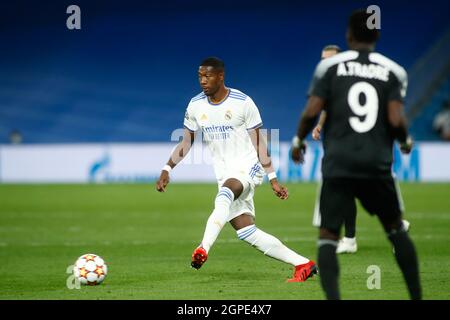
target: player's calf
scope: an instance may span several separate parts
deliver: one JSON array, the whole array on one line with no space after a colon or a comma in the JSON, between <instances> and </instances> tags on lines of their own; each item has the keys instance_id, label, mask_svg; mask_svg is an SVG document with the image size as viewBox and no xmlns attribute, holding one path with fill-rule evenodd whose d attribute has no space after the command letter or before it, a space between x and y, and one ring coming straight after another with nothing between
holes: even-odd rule
<instances>
[{"instance_id":1,"label":"player's calf","mask_svg":"<svg viewBox=\"0 0 450 320\"><path fill-rule=\"evenodd\" d=\"M226 223L229 215L230 206L234 200L234 193L230 189L226 187L221 187L216 197L215 202L215 206L213 211L207 221L201 246L208 252L216 240L219 234Z\"/></svg>"},{"instance_id":2,"label":"player's calf","mask_svg":"<svg viewBox=\"0 0 450 320\"><path fill-rule=\"evenodd\" d=\"M390 230L388 233L388 237L394 247L395 257L400 268L403 274L407 284L411 299L416 300L422 298L419 276L419 271L418 260L415 248L403 224L402 224L400 228Z\"/></svg>"},{"instance_id":3,"label":"player's calf","mask_svg":"<svg viewBox=\"0 0 450 320\"><path fill-rule=\"evenodd\" d=\"M336 252L338 241L338 231L325 228L320 228L320 234L318 244L318 263L320 270L320 278L322 287L328 300L336 300L340 299L340 295L338 283L339 271L339 267Z\"/></svg>"},{"instance_id":4,"label":"player's calf","mask_svg":"<svg viewBox=\"0 0 450 320\"><path fill-rule=\"evenodd\" d=\"M313 275L317 273L317 268L313 262L306 258L298 254L284 245L279 239L259 229L253 224L237 230L237 234L240 239L248 243L266 255L283 262L296 266L296 270L294 274L295 282L300 282L304 281Z\"/></svg>"}]
</instances>

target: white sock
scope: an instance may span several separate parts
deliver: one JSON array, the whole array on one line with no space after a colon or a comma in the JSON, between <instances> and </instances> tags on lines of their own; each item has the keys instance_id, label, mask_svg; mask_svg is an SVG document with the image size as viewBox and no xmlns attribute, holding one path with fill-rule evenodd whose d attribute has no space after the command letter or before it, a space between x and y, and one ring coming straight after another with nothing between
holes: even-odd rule
<instances>
[{"instance_id":1,"label":"white sock","mask_svg":"<svg viewBox=\"0 0 450 320\"><path fill-rule=\"evenodd\" d=\"M220 232L226 223L228 219L229 215L230 207L234 199L234 195L230 188L225 187L221 187L216 197L215 202L215 207L213 211L208 219L205 230L201 246L208 252L213 244L217 238Z\"/></svg>"},{"instance_id":2,"label":"white sock","mask_svg":"<svg viewBox=\"0 0 450 320\"><path fill-rule=\"evenodd\" d=\"M256 248L264 253L264 254L276 259L295 266L309 262L310 260L298 254L284 245L280 240L271 235L257 228L254 224L243 228L237 231L237 234L240 239L245 241Z\"/></svg>"}]
</instances>

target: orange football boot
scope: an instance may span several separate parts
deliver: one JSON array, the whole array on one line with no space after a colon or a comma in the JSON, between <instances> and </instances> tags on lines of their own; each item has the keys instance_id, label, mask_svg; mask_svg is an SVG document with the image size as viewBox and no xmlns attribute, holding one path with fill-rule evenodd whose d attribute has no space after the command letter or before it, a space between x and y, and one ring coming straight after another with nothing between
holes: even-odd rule
<instances>
[{"instance_id":1,"label":"orange football boot","mask_svg":"<svg viewBox=\"0 0 450 320\"><path fill-rule=\"evenodd\" d=\"M196 269L200 269L201 267L206 261L208 257L208 255L205 249L201 247L199 247L195 249L192 255L192 259L191 266Z\"/></svg>"},{"instance_id":2,"label":"orange football boot","mask_svg":"<svg viewBox=\"0 0 450 320\"><path fill-rule=\"evenodd\" d=\"M314 261L310 260L308 263L302 264L295 267L294 274L292 278L287 280L287 282L303 282L307 280L308 278L312 277L316 274L318 274L318 268L314 262Z\"/></svg>"}]
</instances>

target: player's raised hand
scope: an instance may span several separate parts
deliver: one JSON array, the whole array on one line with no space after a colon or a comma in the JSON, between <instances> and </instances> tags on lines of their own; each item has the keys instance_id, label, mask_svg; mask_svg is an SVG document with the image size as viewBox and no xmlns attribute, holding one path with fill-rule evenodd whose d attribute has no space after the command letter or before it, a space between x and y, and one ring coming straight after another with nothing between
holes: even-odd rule
<instances>
[{"instance_id":1,"label":"player's raised hand","mask_svg":"<svg viewBox=\"0 0 450 320\"><path fill-rule=\"evenodd\" d=\"M317 141L320 140L321 131L322 127L319 125L318 125L313 129L312 134L313 139Z\"/></svg>"},{"instance_id":2,"label":"player's raised hand","mask_svg":"<svg viewBox=\"0 0 450 320\"><path fill-rule=\"evenodd\" d=\"M303 164L304 162L304 156L306 152L306 144L302 143L299 147L294 147L293 145L291 152L291 157L294 162L297 163Z\"/></svg>"},{"instance_id":3,"label":"player's raised hand","mask_svg":"<svg viewBox=\"0 0 450 320\"><path fill-rule=\"evenodd\" d=\"M412 138L408 136L408 137L404 143L400 144L400 151L404 154L409 154L411 151L413 147L413 142Z\"/></svg>"},{"instance_id":4,"label":"player's raised hand","mask_svg":"<svg viewBox=\"0 0 450 320\"><path fill-rule=\"evenodd\" d=\"M168 171L162 169L161 174L159 179L156 183L156 190L160 192L165 192L165 189L169 182L169 175Z\"/></svg>"},{"instance_id":5,"label":"player's raised hand","mask_svg":"<svg viewBox=\"0 0 450 320\"><path fill-rule=\"evenodd\" d=\"M280 199L284 200L288 199L288 192L287 188L279 184L277 180L275 179L274 179L270 181L271 183L272 189L277 197L281 198Z\"/></svg>"}]
</instances>

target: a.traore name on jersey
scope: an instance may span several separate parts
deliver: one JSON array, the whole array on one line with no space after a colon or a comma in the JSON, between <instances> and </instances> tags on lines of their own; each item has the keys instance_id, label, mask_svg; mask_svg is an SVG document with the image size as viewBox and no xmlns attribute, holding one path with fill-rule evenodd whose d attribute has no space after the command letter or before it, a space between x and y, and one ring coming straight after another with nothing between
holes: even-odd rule
<instances>
[{"instance_id":1,"label":"a.traore name on jersey","mask_svg":"<svg viewBox=\"0 0 450 320\"><path fill-rule=\"evenodd\" d=\"M337 76L355 76L363 78L374 79L381 80L387 82L389 78L389 69L380 65L374 64L362 64L358 62L352 61L344 62L339 63L337 70Z\"/></svg>"}]
</instances>

